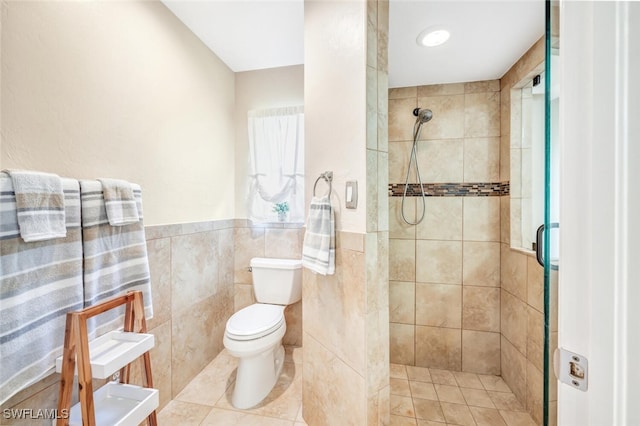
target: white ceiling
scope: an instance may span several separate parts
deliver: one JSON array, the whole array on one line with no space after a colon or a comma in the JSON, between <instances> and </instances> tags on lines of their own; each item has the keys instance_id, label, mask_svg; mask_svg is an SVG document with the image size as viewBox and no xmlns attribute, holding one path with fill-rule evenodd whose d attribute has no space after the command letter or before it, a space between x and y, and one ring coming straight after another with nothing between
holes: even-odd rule
<instances>
[{"instance_id":1,"label":"white ceiling","mask_svg":"<svg viewBox=\"0 0 640 426\"><path fill-rule=\"evenodd\" d=\"M389 47L389 87L402 87L429 84L484 80L500 78L530 46L544 34L544 0L476 1L390 0ZM162 0L165 5L235 72L302 64L304 57L304 0ZM417 46L416 38L423 29L435 25L447 27L451 33L451 39L445 44L434 49Z\"/></svg>"},{"instance_id":2,"label":"white ceiling","mask_svg":"<svg viewBox=\"0 0 640 426\"><path fill-rule=\"evenodd\" d=\"M233 71L237 72L301 64L304 60L304 0L163 0L163 3Z\"/></svg>"},{"instance_id":3,"label":"white ceiling","mask_svg":"<svg viewBox=\"0 0 640 426\"><path fill-rule=\"evenodd\" d=\"M543 0L528 1L411 1L392 0L390 4L389 55L389 87L403 87L430 84L474 81L500 78L530 46L544 34L545 17ZM417 35L424 29L432 26L441 26L449 30L451 37L445 44L432 48L419 46L416 42Z\"/></svg>"}]
</instances>

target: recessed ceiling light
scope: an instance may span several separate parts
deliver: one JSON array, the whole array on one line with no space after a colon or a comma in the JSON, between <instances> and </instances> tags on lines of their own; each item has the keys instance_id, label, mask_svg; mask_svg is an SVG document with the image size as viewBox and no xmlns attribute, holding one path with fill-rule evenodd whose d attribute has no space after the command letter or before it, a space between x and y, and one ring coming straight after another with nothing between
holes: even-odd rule
<instances>
[{"instance_id":1,"label":"recessed ceiling light","mask_svg":"<svg viewBox=\"0 0 640 426\"><path fill-rule=\"evenodd\" d=\"M417 38L417 42L419 46L433 47L438 46L446 42L450 37L450 32L442 28L429 27L421 32Z\"/></svg>"}]
</instances>

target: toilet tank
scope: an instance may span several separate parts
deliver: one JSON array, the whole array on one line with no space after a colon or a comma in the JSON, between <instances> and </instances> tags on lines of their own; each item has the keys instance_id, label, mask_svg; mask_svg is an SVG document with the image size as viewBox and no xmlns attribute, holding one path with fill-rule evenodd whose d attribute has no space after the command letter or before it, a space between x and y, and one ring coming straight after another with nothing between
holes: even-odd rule
<instances>
[{"instance_id":1,"label":"toilet tank","mask_svg":"<svg viewBox=\"0 0 640 426\"><path fill-rule=\"evenodd\" d=\"M285 305L289 305L295 303L301 299L302 285L302 260L288 259L264 258L253 258L250 263L252 272L254 291L257 302L262 303Z\"/></svg>"}]
</instances>

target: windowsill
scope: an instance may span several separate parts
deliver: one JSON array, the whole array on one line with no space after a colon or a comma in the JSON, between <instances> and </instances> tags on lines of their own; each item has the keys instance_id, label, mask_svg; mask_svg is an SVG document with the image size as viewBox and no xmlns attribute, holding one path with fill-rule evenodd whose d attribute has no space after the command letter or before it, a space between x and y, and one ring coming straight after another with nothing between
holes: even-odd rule
<instances>
[{"instance_id":1,"label":"windowsill","mask_svg":"<svg viewBox=\"0 0 640 426\"><path fill-rule=\"evenodd\" d=\"M531 257L536 258L536 252L532 250L527 249L518 247L510 247L511 250L518 252Z\"/></svg>"},{"instance_id":2,"label":"windowsill","mask_svg":"<svg viewBox=\"0 0 640 426\"><path fill-rule=\"evenodd\" d=\"M282 222L278 221L270 222L253 222L250 220L248 220L250 227L259 228L276 228L297 229L302 228L305 226L304 222Z\"/></svg>"}]
</instances>

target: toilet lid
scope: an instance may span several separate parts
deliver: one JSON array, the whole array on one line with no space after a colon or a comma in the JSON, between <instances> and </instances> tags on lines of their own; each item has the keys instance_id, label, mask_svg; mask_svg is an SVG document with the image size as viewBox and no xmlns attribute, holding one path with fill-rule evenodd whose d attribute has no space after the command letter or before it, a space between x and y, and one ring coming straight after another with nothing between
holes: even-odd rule
<instances>
[{"instance_id":1,"label":"toilet lid","mask_svg":"<svg viewBox=\"0 0 640 426\"><path fill-rule=\"evenodd\" d=\"M280 324L284 319L284 306L257 303L244 308L232 315L228 321L226 327L226 331L231 334L237 336L254 336L269 331Z\"/></svg>"}]
</instances>

